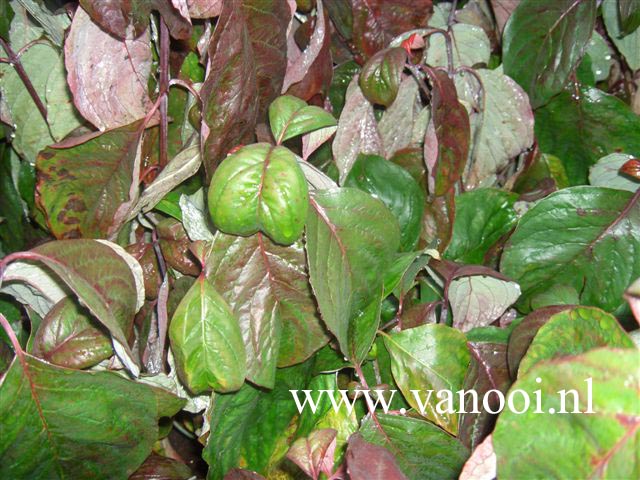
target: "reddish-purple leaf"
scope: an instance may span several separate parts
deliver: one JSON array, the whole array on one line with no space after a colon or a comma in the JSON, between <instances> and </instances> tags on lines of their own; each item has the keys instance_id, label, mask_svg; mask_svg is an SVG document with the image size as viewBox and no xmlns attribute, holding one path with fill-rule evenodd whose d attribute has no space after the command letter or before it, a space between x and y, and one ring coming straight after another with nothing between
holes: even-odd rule
<instances>
[{"instance_id":1,"label":"reddish-purple leaf","mask_svg":"<svg viewBox=\"0 0 640 480\"><path fill-rule=\"evenodd\" d=\"M366 59L386 47L393 38L409 30L426 27L433 10L432 0L352 0L353 22L353 42Z\"/></svg>"},{"instance_id":2,"label":"reddish-purple leaf","mask_svg":"<svg viewBox=\"0 0 640 480\"><path fill-rule=\"evenodd\" d=\"M436 240L436 247L439 252L444 252L449 244L452 235L455 215L455 192L453 188L441 196L434 196L425 206L425 212L423 218L423 227L421 233L421 241L420 245L425 246L429 245L432 241Z\"/></svg>"},{"instance_id":3,"label":"reddish-purple leaf","mask_svg":"<svg viewBox=\"0 0 640 480\"><path fill-rule=\"evenodd\" d=\"M193 474L187 465L176 460L152 453L144 462L129 478L129 480L187 480L193 478Z\"/></svg>"},{"instance_id":4,"label":"reddish-purple leaf","mask_svg":"<svg viewBox=\"0 0 640 480\"><path fill-rule=\"evenodd\" d=\"M297 96L306 101L318 93L327 90L331 82L333 71L333 66L330 49L331 40L329 30L328 15L324 10L322 1L317 2L317 14L315 18L315 27L307 48L301 53L291 38L289 42L289 57L282 92Z\"/></svg>"},{"instance_id":5,"label":"reddish-purple leaf","mask_svg":"<svg viewBox=\"0 0 640 480\"><path fill-rule=\"evenodd\" d=\"M257 117L258 107L257 81L255 67L255 58L241 0L226 0L209 45L209 57L206 77L202 86L201 95L204 105L202 123L202 136L204 155L203 162L209 179L219 162L235 147L252 139Z\"/></svg>"},{"instance_id":6,"label":"reddish-purple leaf","mask_svg":"<svg viewBox=\"0 0 640 480\"><path fill-rule=\"evenodd\" d=\"M33 354L53 364L70 368L82 369L90 367L111 356L113 352L110 337L102 330L98 328L99 324L69 296L60 301L51 309L43 320L34 336Z\"/></svg>"},{"instance_id":7,"label":"reddish-purple leaf","mask_svg":"<svg viewBox=\"0 0 640 480\"><path fill-rule=\"evenodd\" d=\"M520 2L522 0L491 0L491 4L496 21L498 27L499 33L502 33L504 26L507 22L509 18Z\"/></svg>"},{"instance_id":8,"label":"reddish-purple leaf","mask_svg":"<svg viewBox=\"0 0 640 480\"><path fill-rule=\"evenodd\" d=\"M350 437L346 456L347 470L350 480L407 480L407 477L403 474L398 465L396 460L390 451L383 447L365 441L358 432Z\"/></svg>"},{"instance_id":9,"label":"reddish-purple leaf","mask_svg":"<svg viewBox=\"0 0 640 480\"><path fill-rule=\"evenodd\" d=\"M282 88L287 65L287 30L293 13L285 0L243 0L242 5L245 16L255 58L256 77L259 100L259 121L265 121L264 115L270 103L278 96Z\"/></svg>"},{"instance_id":10,"label":"reddish-purple leaf","mask_svg":"<svg viewBox=\"0 0 640 480\"><path fill-rule=\"evenodd\" d=\"M311 291L307 274L305 254L300 242L287 247L274 244L261 234L245 237L226 235L217 233L207 263L206 273L216 289L227 301L238 318L246 345L248 365L248 379L255 383L269 388L273 387L276 366L283 367L299 363L305 360L329 341L321 323Z\"/></svg>"},{"instance_id":11,"label":"reddish-purple leaf","mask_svg":"<svg viewBox=\"0 0 640 480\"><path fill-rule=\"evenodd\" d=\"M191 34L191 21L183 16L181 11L176 7L174 2L166 0L80 0L80 5L103 30L122 39L128 38L133 32L133 37L137 37L145 31L149 24L149 17L152 11L156 11L160 13L167 25L172 36L178 39L188 39Z\"/></svg>"},{"instance_id":12,"label":"reddish-purple leaf","mask_svg":"<svg viewBox=\"0 0 640 480\"><path fill-rule=\"evenodd\" d=\"M143 30L138 37L128 36L124 41L111 36L94 23L87 13L80 6L76 11L65 45L65 63L68 74L67 79L77 109L85 118L102 131L128 124L144 117L150 109L151 103L148 92L148 83L152 62L152 55L148 30Z\"/></svg>"},{"instance_id":13,"label":"reddish-purple leaf","mask_svg":"<svg viewBox=\"0 0 640 480\"><path fill-rule=\"evenodd\" d=\"M223 4L223 0L186 0L188 7L189 15L193 18L201 19L215 17L221 14Z\"/></svg>"},{"instance_id":14,"label":"reddish-purple leaf","mask_svg":"<svg viewBox=\"0 0 640 480\"><path fill-rule=\"evenodd\" d=\"M286 457L298 465L302 471L314 480L318 479L321 472L330 477L333 472L334 457L336 445L336 436L338 432L333 429L330 428L313 431L308 437L297 439L290 448Z\"/></svg>"},{"instance_id":15,"label":"reddish-purple leaf","mask_svg":"<svg viewBox=\"0 0 640 480\"><path fill-rule=\"evenodd\" d=\"M438 141L438 157L435 167L430 173L435 184L434 195L443 195L460 180L464 170L468 156L470 139L470 124L467 112L463 105L459 102L454 82L449 77L446 72L436 70L430 72L429 76L433 86L433 95L432 106L435 134Z\"/></svg>"},{"instance_id":16,"label":"reddish-purple leaf","mask_svg":"<svg viewBox=\"0 0 640 480\"><path fill-rule=\"evenodd\" d=\"M516 379L520 362L525 355L533 339L541 327L555 314L567 309L571 308L571 305L558 305L540 308L527 315L521 323L515 327L509 338L507 354L507 361L510 375L512 380Z\"/></svg>"},{"instance_id":17,"label":"reddish-purple leaf","mask_svg":"<svg viewBox=\"0 0 640 480\"><path fill-rule=\"evenodd\" d=\"M461 414L459 432L459 438L464 445L473 450L492 430L497 416L483 409L482 399L489 390L498 390L505 394L511 383L507 363L507 344L474 342L467 345L471 353L471 363L464 382L463 391L473 390L477 392L479 401L478 410L482 413L472 413L475 409L472 396L465 396L465 413ZM498 397L493 393L488 399L492 411L496 411L498 407Z\"/></svg>"}]
</instances>

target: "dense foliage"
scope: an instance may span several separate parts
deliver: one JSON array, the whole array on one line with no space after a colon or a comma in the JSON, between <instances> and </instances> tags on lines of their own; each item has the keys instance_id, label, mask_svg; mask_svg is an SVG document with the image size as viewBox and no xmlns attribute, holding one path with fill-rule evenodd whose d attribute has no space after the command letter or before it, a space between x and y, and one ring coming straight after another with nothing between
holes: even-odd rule
<instances>
[{"instance_id":1,"label":"dense foliage","mask_svg":"<svg viewBox=\"0 0 640 480\"><path fill-rule=\"evenodd\" d=\"M0 479L293 478L371 480L415 479L640 478L640 403L640 159L640 2L634 0L243 0L0 0L0 407ZM491 400L477 412L443 411L440 397L416 398L411 390L471 390ZM290 390L334 390L300 413ZM579 394L578 408L590 414L564 413L557 391L571 389ZM543 411L523 410L523 394L541 390ZM496 414L498 393L513 393L514 408ZM342 388L355 407L333 410ZM370 388L375 404L357 391Z\"/></svg>"}]
</instances>

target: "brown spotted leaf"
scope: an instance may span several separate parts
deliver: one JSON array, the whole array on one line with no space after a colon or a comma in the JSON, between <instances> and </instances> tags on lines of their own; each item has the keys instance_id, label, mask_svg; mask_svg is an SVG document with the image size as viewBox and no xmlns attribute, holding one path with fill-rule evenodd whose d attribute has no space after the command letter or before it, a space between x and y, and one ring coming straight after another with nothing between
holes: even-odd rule
<instances>
[{"instance_id":1,"label":"brown spotted leaf","mask_svg":"<svg viewBox=\"0 0 640 480\"><path fill-rule=\"evenodd\" d=\"M259 104L255 66L255 59L245 13L240 0L226 0L209 45L209 57L206 77L202 86L201 95L204 104L201 133L204 144L204 155L203 162L209 179L219 162L236 146L251 140L256 122Z\"/></svg>"},{"instance_id":2,"label":"brown spotted leaf","mask_svg":"<svg viewBox=\"0 0 640 480\"><path fill-rule=\"evenodd\" d=\"M138 193L140 121L95 136L84 143L66 148L60 145L48 147L39 154L36 163L37 174L36 199L39 209L45 214L50 231L57 238L106 238L116 233L125 221L128 211L137 199Z\"/></svg>"},{"instance_id":3,"label":"brown spotted leaf","mask_svg":"<svg viewBox=\"0 0 640 480\"><path fill-rule=\"evenodd\" d=\"M151 106L147 85L152 63L152 54L148 30L143 30L137 38L131 35L121 40L110 35L99 27L80 6L76 12L65 45L65 63L68 74L67 79L77 109L85 118L99 129L104 130L121 126L145 117Z\"/></svg>"}]
</instances>

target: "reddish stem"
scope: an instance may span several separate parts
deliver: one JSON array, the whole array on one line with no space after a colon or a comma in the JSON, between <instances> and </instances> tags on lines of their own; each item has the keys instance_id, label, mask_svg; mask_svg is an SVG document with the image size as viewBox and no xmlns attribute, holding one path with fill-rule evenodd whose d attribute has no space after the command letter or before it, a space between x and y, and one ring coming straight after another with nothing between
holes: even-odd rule
<instances>
[{"instance_id":1,"label":"reddish stem","mask_svg":"<svg viewBox=\"0 0 640 480\"><path fill-rule=\"evenodd\" d=\"M48 125L47 114L47 109L41 100L26 72L21 64L19 57L15 53L4 39L0 37L0 44L7 54L9 63L13 66L15 70L35 104L47 125Z\"/></svg>"},{"instance_id":2,"label":"reddish stem","mask_svg":"<svg viewBox=\"0 0 640 480\"><path fill-rule=\"evenodd\" d=\"M159 163L162 168L168 163L168 102L169 74L169 46L170 41L168 28L162 16L160 16L160 77L159 82L160 96L161 100L159 109L161 118L160 123L160 152Z\"/></svg>"}]
</instances>

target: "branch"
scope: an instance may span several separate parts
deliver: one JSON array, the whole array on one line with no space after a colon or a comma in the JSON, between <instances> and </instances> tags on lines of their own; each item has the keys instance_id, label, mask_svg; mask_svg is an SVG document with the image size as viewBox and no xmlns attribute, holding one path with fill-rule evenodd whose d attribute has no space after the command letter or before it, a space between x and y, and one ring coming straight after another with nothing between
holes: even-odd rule
<instances>
[{"instance_id":1,"label":"branch","mask_svg":"<svg viewBox=\"0 0 640 480\"><path fill-rule=\"evenodd\" d=\"M4 39L0 36L0 45L4 49L8 56L8 63L13 66L15 70L35 104L47 125L48 125L47 114L47 109L40 98L21 63L19 58Z\"/></svg>"}]
</instances>

